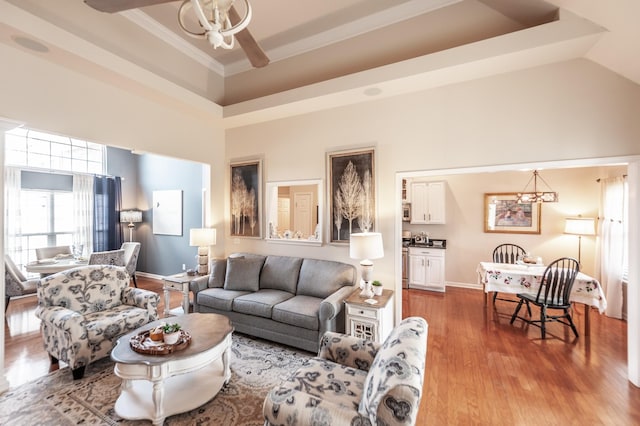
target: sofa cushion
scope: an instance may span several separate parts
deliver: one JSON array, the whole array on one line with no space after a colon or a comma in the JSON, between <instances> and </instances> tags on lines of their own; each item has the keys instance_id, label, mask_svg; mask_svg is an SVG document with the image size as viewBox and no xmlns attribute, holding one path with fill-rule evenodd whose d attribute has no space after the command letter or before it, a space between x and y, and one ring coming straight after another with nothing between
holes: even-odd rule
<instances>
[{"instance_id":1,"label":"sofa cushion","mask_svg":"<svg viewBox=\"0 0 640 426\"><path fill-rule=\"evenodd\" d=\"M327 297L344 286L348 286L355 285L356 271L353 265L338 262L305 258L302 263L296 294L323 298Z\"/></svg>"},{"instance_id":2,"label":"sofa cushion","mask_svg":"<svg viewBox=\"0 0 640 426\"><path fill-rule=\"evenodd\" d=\"M268 318L272 318L272 310L273 306L282 302L294 296L292 293L270 289L265 289L234 298L233 304L233 311Z\"/></svg>"},{"instance_id":3,"label":"sofa cushion","mask_svg":"<svg viewBox=\"0 0 640 426\"><path fill-rule=\"evenodd\" d=\"M427 348L427 337L428 325L422 317L410 317L405 319L392 331L378 351L365 381L364 394L358 408L359 413L369 418L372 424L415 424L422 392Z\"/></svg>"},{"instance_id":4,"label":"sofa cushion","mask_svg":"<svg viewBox=\"0 0 640 426\"><path fill-rule=\"evenodd\" d=\"M267 288L271 289L280 290L295 294L301 265L302 263L302 258L281 256L268 256L265 261L264 265L261 272L260 281L260 288L263 289Z\"/></svg>"},{"instance_id":5,"label":"sofa cushion","mask_svg":"<svg viewBox=\"0 0 640 426\"><path fill-rule=\"evenodd\" d=\"M207 285L210 288L221 288L224 286L226 274L227 260L225 259L214 259L210 261L210 270L209 277Z\"/></svg>"},{"instance_id":6,"label":"sofa cushion","mask_svg":"<svg viewBox=\"0 0 640 426\"><path fill-rule=\"evenodd\" d=\"M271 390L264 401L263 412L265 419L271 424L287 424L286 419L295 419L295 424L304 425L365 425L369 424L357 413L357 407L361 397L366 372L317 358L311 358L303 366L284 380L281 385L277 386Z\"/></svg>"},{"instance_id":7,"label":"sofa cushion","mask_svg":"<svg viewBox=\"0 0 640 426\"><path fill-rule=\"evenodd\" d=\"M250 293L245 291L239 291L225 290L221 288L208 288L197 293L197 304L224 311L232 311L233 307L233 301L235 298Z\"/></svg>"},{"instance_id":8,"label":"sofa cushion","mask_svg":"<svg viewBox=\"0 0 640 426\"><path fill-rule=\"evenodd\" d=\"M251 258L243 257L229 257L227 260L226 275L224 286L225 290L246 291L259 291L259 286L260 272L264 262L264 257Z\"/></svg>"},{"instance_id":9,"label":"sofa cushion","mask_svg":"<svg viewBox=\"0 0 640 426\"><path fill-rule=\"evenodd\" d=\"M318 314L320 305L322 301L321 299L314 297L298 295L274 306L272 312L271 318L276 321L312 330L319 330L319 325Z\"/></svg>"}]
</instances>

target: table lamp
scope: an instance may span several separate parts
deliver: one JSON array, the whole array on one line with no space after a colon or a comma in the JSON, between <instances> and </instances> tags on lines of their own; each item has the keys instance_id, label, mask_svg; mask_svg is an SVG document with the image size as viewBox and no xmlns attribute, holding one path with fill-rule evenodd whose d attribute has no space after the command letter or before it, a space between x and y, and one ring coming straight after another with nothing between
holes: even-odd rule
<instances>
[{"instance_id":1,"label":"table lamp","mask_svg":"<svg viewBox=\"0 0 640 426\"><path fill-rule=\"evenodd\" d=\"M354 233L350 235L350 257L354 259L361 259L360 263L362 270L361 274L362 278L361 289L360 297L371 298L373 295L371 281L373 269L373 264L372 259L382 258L384 254L382 237L382 233L365 232L367 233Z\"/></svg>"},{"instance_id":2,"label":"table lamp","mask_svg":"<svg viewBox=\"0 0 640 426\"><path fill-rule=\"evenodd\" d=\"M212 228L194 228L190 230L190 246L198 246L197 265L197 274L208 274L208 266L209 260L208 256L209 250L209 246L216 244L216 230Z\"/></svg>"},{"instance_id":3,"label":"table lamp","mask_svg":"<svg viewBox=\"0 0 640 426\"><path fill-rule=\"evenodd\" d=\"M574 218L566 218L564 234L578 235L578 259L579 265L581 262L581 236L590 236L595 235L595 218L572 217Z\"/></svg>"},{"instance_id":4,"label":"table lamp","mask_svg":"<svg viewBox=\"0 0 640 426\"><path fill-rule=\"evenodd\" d=\"M135 227L135 223L139 223L142 222L142 212L135 210L129 210L125 211L120 211L120 222L123 223L129 222L127 226L128 226L129 230L130 242L132 241L132 232Z\"/></svg>"}]
</instances>

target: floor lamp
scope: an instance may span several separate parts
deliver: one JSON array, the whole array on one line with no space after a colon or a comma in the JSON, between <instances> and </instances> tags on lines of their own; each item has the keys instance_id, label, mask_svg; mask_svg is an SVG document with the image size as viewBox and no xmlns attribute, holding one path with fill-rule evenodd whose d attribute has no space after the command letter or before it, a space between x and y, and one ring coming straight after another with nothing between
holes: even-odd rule
<instances>
[{"instance_id":1,"label":"floor lamp","mask_svg":"<svg viewBox=\"0 0 640 426\"><path fill-rule=\"evenodd\" d=\"M373 269L373 263L371 259L383 258L384 254L382 236L380 233L367 232L365 233L356 233L350 234L350 257L354 259L361 259L360 263L362 270L362 291L360 294L361 297L370 298L373 296L371 281Z\"/></svg>"},{"instance_id":2,"label":"floor lamp","mask_svg":"<svg viewBox=\"0 0 640 426\"><path fill-rule=\"evenodd\" d=\"M591 236L596 235L595 230L595 218L572 217L574 218L566 218L564 234L578 235L578 259L579 265L581 262L581 236Z\"/></svg>"},{"instance_id":3,"label":"floor lamp","mask_svg":"<svg viewBox=\"0 0 640 426\"><path fill-rule=\"evenodd\" d=\"M130 210L126 211L120 211L120 222L123 223L130 222L128 223L130 242L132 241L132 232L135 227L135 223L139 223L142 222L142 212L134 210Z\"/></svg>"}]
</instances>

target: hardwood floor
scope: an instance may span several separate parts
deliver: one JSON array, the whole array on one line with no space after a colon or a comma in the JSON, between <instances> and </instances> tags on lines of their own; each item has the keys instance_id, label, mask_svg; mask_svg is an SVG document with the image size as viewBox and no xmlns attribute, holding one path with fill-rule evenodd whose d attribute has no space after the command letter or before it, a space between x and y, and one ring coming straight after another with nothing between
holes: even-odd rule
<instances>
[{"instance_id":1,"label":"hardwood floor","mask_svg":"<svg viewBox=\"0 0 640 426\"><path fill-rule=\"evenodd\" d=\"M591 336L575 339L569 328L558 324L550 324L546 340L540 340L540 330L517 321L511 326L509 321L515 305L508 302L498 301L485 307L481 291L448 287L445 294L415 290L403 290L403 317L417 315L426 318L429 324L429 333L424 392L417 424L421 426L436 425L543 425L558 424L631 425L640 424L640 390L628 382L626 359L626 323L591 311ZM49 372L49 358L42 348L37 321L34 315L36 301L34 296L11 301L5 324L5 370L12 388ZM161 293L162 282L139 277L139 286ZM579 331L583 331L584 316L581 307L574 314ZM172 292L171 307L180 305L180 293Z\"/></svg>"}]
</instances>

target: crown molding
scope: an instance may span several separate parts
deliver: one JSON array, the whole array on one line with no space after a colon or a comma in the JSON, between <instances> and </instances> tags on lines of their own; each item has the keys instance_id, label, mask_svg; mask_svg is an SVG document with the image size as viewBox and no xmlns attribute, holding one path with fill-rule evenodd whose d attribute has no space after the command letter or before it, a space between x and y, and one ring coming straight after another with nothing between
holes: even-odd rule
<instances>
[{"instance_id":1,"label":"crown molding","mask_svg":"<svg viewBox=\"0 0 640 426\"><path fill-rule=\"evenodd\" d=\"M132 9L125 11L119 12L119 14L165 42L195 61L221 76L225 77L225 67L220 63L196 47L186 41L168 28L138 9Z\"/></svg>"}]
</instances>

